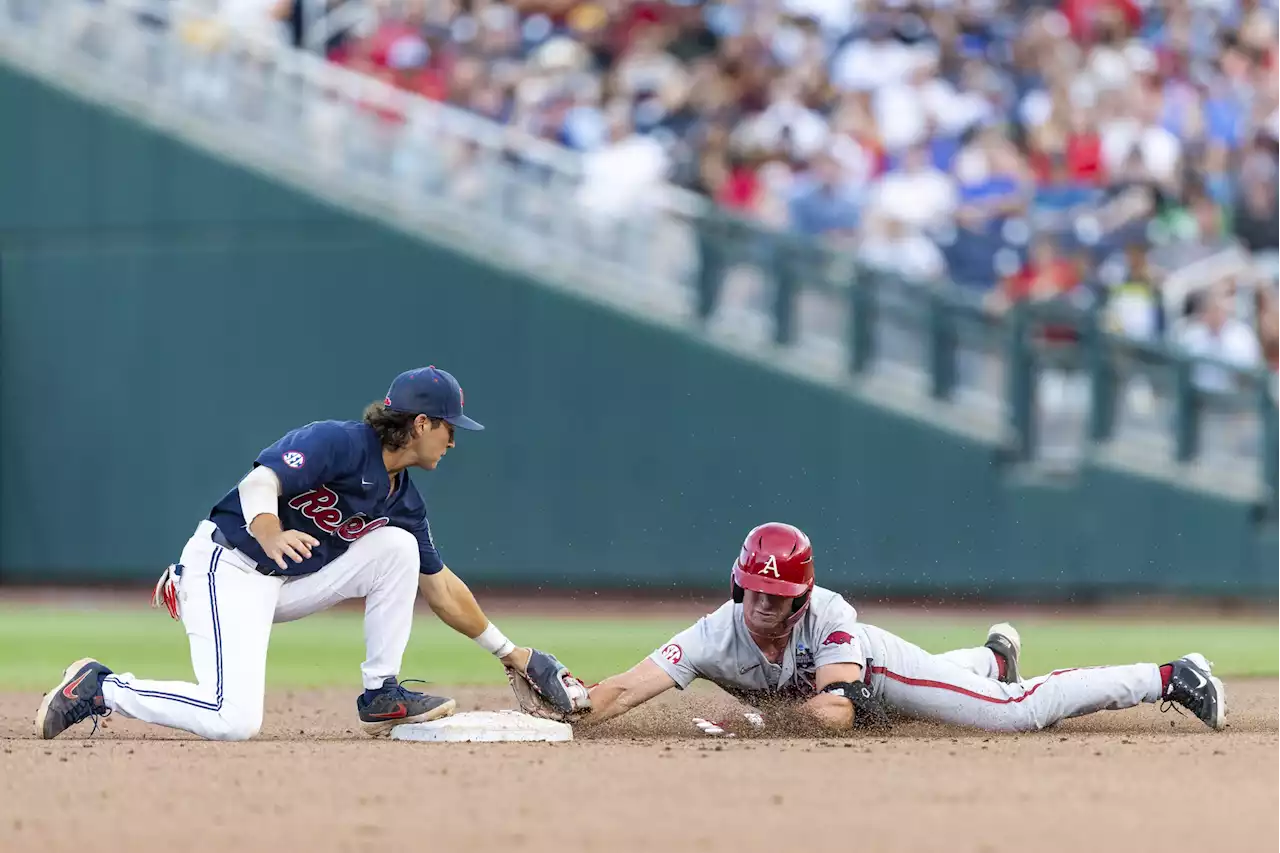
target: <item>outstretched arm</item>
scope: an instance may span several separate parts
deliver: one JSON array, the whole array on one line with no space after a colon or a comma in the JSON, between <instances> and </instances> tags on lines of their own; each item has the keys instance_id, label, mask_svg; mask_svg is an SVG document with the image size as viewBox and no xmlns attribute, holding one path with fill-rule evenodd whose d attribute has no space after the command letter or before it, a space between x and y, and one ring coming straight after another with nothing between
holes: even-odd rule
<instances>
[{"instance_id":1,"label":"outstretched arm","mask_svg":"<svg viewBox=\"0 0 1280 853\"><path fill-rule=\"evenodd\" d=\"M853 726L854 718L853 706L850 701L839 695L821 692L831 684L846 682L858 682L862 677L864 667L855 663L840 663L818 667L815 676L815 685L818 693L799 706L798 710L824 729L831 730L848 730Z\"/></svg>"},{"instance_id":2,"label":"outstretched arm","mask_svg":"<svg viewBox=\"0 0 1280 853\"><path fill-rule=\"evenodd\" d=\"M780 729L799 735L811 732L818 733L824 731L849 731L854 725L854 706L850 700L838 694L821 692L832 684L856 682L861 679L863 667L855 663L838 663L818 667L815 676L815 687L819 692L803 702L765 711L765 725L772 730Z\"/></svg>"},{"instance_id":3,"label":"outstretched arm","mask_svg":"<svg viewBox=\"0 0 1280 853\"><path fill-rule=\"evenodd\" d=\"M592 711L579 721L582 725L594 725L625 713L676 686L676 682L651 659L646 658L626 672L612 676L589 689Z\"/></svg>"},{"instance_id":4,"label":"outstretched arm","mask_svg":"<svg viewBox=\"0 0 1280 853\"><path fill-rule=\"evenodd\" d=\"M586 687L576 678L552 654L525 647L517 647L486 617L466 584L445 566L435 573L420 575L420 590L435 614L450 627L470 638L500 660L506 669L509 680L522 710L543 715L568 716L584 711L589 705Z\"/></svg>"},{"instance_id":5,"label":"outstretched arm","mask_svg":"<svg viewBox=\"0 0 1280 853\"><path fill-rule=\"evenodd\" d=\"M529 648L516 647L487 618L467 585L446 566L435 574L420 574L419 590L435 614L448 626L478 643L500 659L505 666L511 667L522 673L526 671L531 652Z\"/></svg>"}]
</instances>

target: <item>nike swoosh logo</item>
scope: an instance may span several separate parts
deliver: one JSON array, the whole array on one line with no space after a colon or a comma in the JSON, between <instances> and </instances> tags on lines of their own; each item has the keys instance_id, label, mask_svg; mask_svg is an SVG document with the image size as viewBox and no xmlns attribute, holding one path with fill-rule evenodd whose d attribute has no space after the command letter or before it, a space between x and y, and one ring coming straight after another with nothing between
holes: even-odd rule
<instances>
[{"instance_id":1,"label":"nike swoosh logo","mask_svg":"<svg viewBox=\"0 0 1280 853\"><path fill-rule=\"evenodd\" d=\"M376 714L369 714L370 717L378 719L395 719L402 718L407 716L407 706L403 703L398 703L396 710L391 712Z\"/></svg>"},{"instance_id":2,"label":"nike swoosh logo","mask_svg":"<svg viewBox=\"0 0 1280 853\"><path fill-rule=\"evenodd\" d=\"M372 482L366 481L362 478L361 480L362 486L367 487L371 486L374 484Z\"/></svg>"},{"instance_id":3,"label":"nike swoosh logo","mask_svg":"<svg viewBox=\"0 0 1280 853\"><path fill-rule=\"evenodd\" d=\"M755 669L759 668L761 666L760 662L755 664L739 669L739 674L743 675L748 673Z\"/></svg>"},{"instance_id":4,"label":"nike swoosh logo","mask_svg":"<svg viewBox=\"0 0 1280 853\"><path fill-rule=\"evenodd\" d=\"M1192 668L1191 672L1194 674L1198 682L1196 689L1203 688L1207 683L1207 681L1203 675L1196 669Z\"/></svg>"},{"instance_id":5,"label":"nike swoosh logo","mask_svg":"<svg viewBox=\"0 0 1280 853\"><path fill-rule=\"evenodd\" d=\"M90 673L90 671L86 671L73 681L66 686L63 690L63 696L68 699L73 701L79 698L76 692L79 686Z\"/></svg>"}]
</instances>

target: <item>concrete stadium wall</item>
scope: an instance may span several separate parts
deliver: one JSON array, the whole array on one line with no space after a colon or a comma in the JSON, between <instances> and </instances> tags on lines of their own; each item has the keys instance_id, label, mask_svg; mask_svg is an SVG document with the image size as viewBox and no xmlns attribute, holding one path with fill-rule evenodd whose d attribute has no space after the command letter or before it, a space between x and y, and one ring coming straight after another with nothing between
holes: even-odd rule
<instances>
[{"instance_id":1,"label":"concrete stadium wall","mask_svg":"<svg viewBox=\"0 0 1280 853\"><path fill-rule=\"evenodd\" d=\"M574 298L452 251L345 214L0 68L0 412L0 581L147 580L175 557L197 521L279 433L316 418L357 416L402 368L434 363L459 375L470 411L489 429L465 436L438 472L418 475L445 561L471 580L537 587L702 587L721 585L745 530L764 519L792 520L814 536L823 580L841 588L911 594L974 592L1048 599L1107 588L1235 595L1274 595L1277 587L1275 529L1258 529L1249 506L1092 467L1070 485L1036 487L1013 481L987 445L736 358L699 340Z\"/></svg>"}]
</instances>

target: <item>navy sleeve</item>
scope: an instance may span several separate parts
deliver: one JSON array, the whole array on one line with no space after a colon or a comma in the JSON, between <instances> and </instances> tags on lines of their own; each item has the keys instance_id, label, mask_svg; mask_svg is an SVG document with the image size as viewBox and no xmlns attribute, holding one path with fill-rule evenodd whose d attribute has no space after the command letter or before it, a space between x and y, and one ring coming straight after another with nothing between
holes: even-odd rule
<instances>
[{"instance_id":1,"label":"navy sleeve","mask_svg":"<svg viewBox=\"0 0 1280 853\"><path fill-rule=\"evenodd\" d=\"M410 530L418 540L420 555L420 574L431 575L440 572L444 567L443 561L437 550L432 538L429 523L424 513L420 522L414 525Z\"/></svg>"},{"instance_id":2,"label":"navy sleeve","mask_svg":"<svg viewBox=\"0 0 1280 853\"><path fill-rule=\"evenodd\" d=\"M312 423L292 431L262 451L255 462L269 468L278 476L282 486L282 496L288 497L307 492L343 475L357 470L360 464L359 453L351 434L340 423L320 421Z\"/></svg>"}]
</instances>

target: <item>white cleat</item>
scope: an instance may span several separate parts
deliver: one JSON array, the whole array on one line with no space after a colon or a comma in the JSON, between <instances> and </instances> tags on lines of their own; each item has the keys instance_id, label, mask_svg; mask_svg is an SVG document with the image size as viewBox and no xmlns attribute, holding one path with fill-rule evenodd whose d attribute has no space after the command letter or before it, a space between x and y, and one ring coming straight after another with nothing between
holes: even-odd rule
<instances>
[{"instance_id":1,"label":"white cleat","mask_svg":"<svg viewBox=\"0 0 1280 853\"><path fill-rule=\"evenodd\" d=\"M1021 641L1018 631L1009 623L1003 622L990 626L987 639L984 645L1005 662L1005 675L997 680L1006 683L1021 683L1019 664Z\"/></svg>"}]
</instances>

